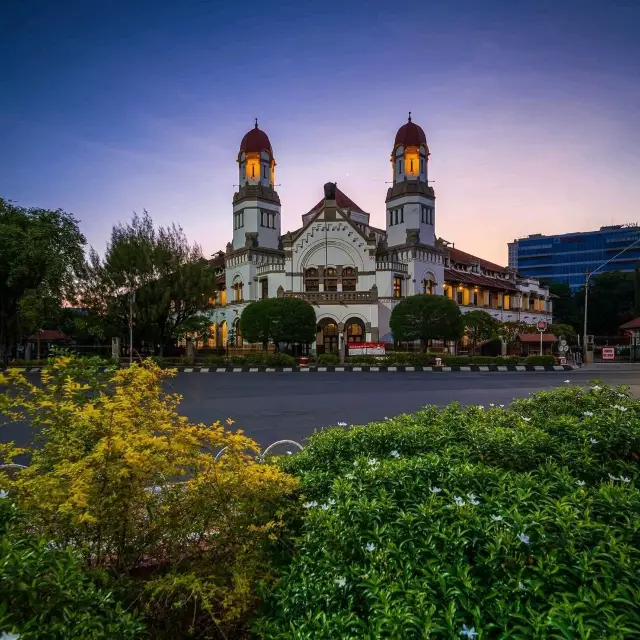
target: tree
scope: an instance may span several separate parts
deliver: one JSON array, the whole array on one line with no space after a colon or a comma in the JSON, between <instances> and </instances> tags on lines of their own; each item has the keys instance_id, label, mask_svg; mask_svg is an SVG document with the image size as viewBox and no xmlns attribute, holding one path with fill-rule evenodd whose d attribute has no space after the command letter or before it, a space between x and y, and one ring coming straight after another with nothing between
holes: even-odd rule
<instances>
[{"instance_id":1,"label":"tree","mask_svg":"<svg viewBox=\"0 0 640 640\"><path fill-rule=\"evenodd\" d=\"M523 322L505 322L500 326L498 333L499 335L506 344L508 348L515 346L517 337L520 333L533 333L536 329L535 325L530 325Z\"/></svg>"},{"instance_id":2,"label":"tree","mask_svg":"<svg viewBox=\"0 0 640 640\"><path fill-rule=\"evenodd\" d=\"M73 299L79 277L83 275L85 265L83 247L87 243L79 229L77 220L64 211L20 207L9 201L0 198L0 363L5 362L12 346L19 342L24 336L57 321L64 302Z\"/></svg>"},{"instance_id":3,"label":"tree","mask_svg":"<svg viewBox=\"0 0 640 640\"><path fill-rule=\"evenodd\" d=\"M207 311L213 307L212 299L216 289L216 276L214 267L203 258L201 248L196 244L189 243L182 229L174 224L169 227L155 228L146 210L141 217L134 215L131 223L115 225L103 260L92 248L90 256L89 275L84 291L84 302L93 311L95 334L118 335L128 341L128 325L132 315L134 339L138 342L143 340L157 346L160 356L168 344L184 335L186 331L195 330L208 322Z\"/></svg>"},{"instance_id":4,"label":"tree","mask_svg":"<svg viewBox=\"0 0 640 640\"><path fill-rule=\"evenodd\" d=\"M459 340L463 334L464 326L461 312L458 306L454 301L442 296L419 294L402 299L392 310L390 321L391 332L396 341L411 341L420 340L424 351L428 340Z\"/></svg>"},{"instance_id":5,"label":"tree","mask_svg":"<svg viewBox=\"0 0 640 640\"><path fill-rule=\"evenodd\" d=\"M268 343L273 342L277 349L278 344L284 343L297 344L307 344L313 341L316 335L316 316L312 305L303 300L295 298L267 298L249 304L243 312L240 318L240 327L244 339L253 343L261 343L266 350Z\"/></svg>"},{"instance_id":6,"label":"tree","mask_svg":"<svg viewBox=\"0 0 640 640\"><path fill-rule=\"evenodd\" d=\"M474 310L467 313L463 314L465 333L471 341L474 348L478 342L482 342L494 339L498 336L500 325L499 321L494 318L486 311L478 310Z\"/></svg>"},{"instance_id":7,"label":"tree","mask_svg":"<svg viewBox=\"0 0 640 640\"><path fill-rule=\"evenodd\" d=\"M576 329L581 326L582 319L576 304L576 299L571 290L570 285L563 283L551 283L546 283L553 298L553 315L554 323L558 323L566 325L570 325Z\"/></svg>"}]
</instances>

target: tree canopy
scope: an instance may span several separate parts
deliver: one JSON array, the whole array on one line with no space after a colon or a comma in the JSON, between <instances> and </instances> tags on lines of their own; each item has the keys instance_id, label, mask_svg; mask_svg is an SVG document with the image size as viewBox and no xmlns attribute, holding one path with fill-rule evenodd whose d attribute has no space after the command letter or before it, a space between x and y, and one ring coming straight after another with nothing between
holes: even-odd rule
<instances>
[{"instance_id":1,"label":"tree canopy","mask_svg":"<svg viewBox=\"0 0 640 640\"><path fill-rule=\"evenodd\" d=\"M27 335L59 320L60 311L65 301L72 301L75 295L78 278L84 274L84 256L83 249L86 241L79 229L77 220L71 215L63 211L20 207L10 201L0 198L0 362L6 360L11 346L17 343Z\"/></svg>"},{"instance_id":2,"label":"tree canopy","mask_svg":"<svg viewBox=\"0 0 640 640\"><path fill-rule=\"evenodd\" d=\"M500 328L500 323L488 313L482 310L473 310L463 315L465 333L471 341L474 346L478 343L494 339L498 336Z\"/></svg>"},{"instance_id":3,"label":"tree canopy","mask_svg":"<svg viewBox=\"0 0 640 640\"><path fill-rule=\"evenodd\" d=\"M244 310L240 318L240 326L243 338L249 342L261 343L265 346L272 341L276 346L281 343L300 344L312 343L316 336L316 317L314 307L304 300L295 298L266 298L259 301L250 303Z\"/></svg>"},{"instance_id":4,"label":"tree canopy","mask_svg":"<svg viewBox=\"0 0 640 640\"><path fill-rule=\"evenodd\" d=\"M190 331L195 331L209 322L206 313L212 306L212 299L216 290L216 276L214 267L203 257L201 249L197 244L190 244L181 228L175 225L156 228L146 210L141 217L134 214L131 223L115 225L103 259L92 249L90 254L89 275L84 291L84 302L93 311L94 331L107 335L120 335L123 339L127 335L131 305L133 309L133 327L136 342L144 341L156 346L161 354L166 346Z\"/></svg>"},{"instance_id":5,"label":"tree canopy","mask_svg":"<svg viewBox=\"0 0 640 640\"><path fill-rule=\"evenodd\" d=\"M464 326L461 312L457 304L452 300L443 296L421 294L408 297L400 301L392 310L390 321L391 332L396 341L411 341L420 340L424 349L427 340L459 340L463 334Z\"/></svg>"}]
</instances>

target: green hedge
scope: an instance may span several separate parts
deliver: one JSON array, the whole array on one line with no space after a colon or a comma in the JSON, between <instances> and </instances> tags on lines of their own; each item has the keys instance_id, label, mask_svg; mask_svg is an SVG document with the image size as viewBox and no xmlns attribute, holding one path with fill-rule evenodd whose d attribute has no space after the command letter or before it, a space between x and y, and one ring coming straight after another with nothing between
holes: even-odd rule
<instances>
[{"instance_id":1,"label":"green hedge","mask_svg":"<svg viewBox=\"0 0 640 640\"><path fill-rule=\"evenodd\" d=\"M322 354L318 356L317 361L318 365L335 365L340 363L340 359L338 355L330 353L328 354Z\"/></svg>"},{"instance_id":2,"label":"green hedge","mask_svg":"<svg viewBox=\"0 0 640 640\"><path fill-rule=\"evenodd\" d=\"M637 456L640 452L640 404L624 390L595 385L585 391L572 385L514 402L509 408L450 405L446 408L428 407L417 413L362 427L330 429L313 436L306 450L281 462L301 479L304 504L288 561L278 586L269 596L255 630L264 639L457 638L472 628L479 638L608 638L621 640L640 636L640 498Z\"/></svg>"},{"instance_id":3,"label":"green hedge","mask_svg":"<svg viewBox=\"0 0 640 640\"><path fill-rule=\"evenodd\" d=\"M91 640L133 639L146 637L143 624L113 597L113 583L102 573L88 573L82 569L86 562L78 553L58 543L28 533L29 525L18 513L9 496L0 497L0 617L0 631L22 640L81 638Z\"/></svg>"},{"instance_id":4,"label":"green hedge","mask_svg":"<svg viewBox=\"0 0 640 640\"><path fill-rule=\"evenodd\" d=\"M540 365L551 365L556 364L556 360L555 356L551 355L529 355L525 360L525 364Z\"/></svg>"}]
</instances>

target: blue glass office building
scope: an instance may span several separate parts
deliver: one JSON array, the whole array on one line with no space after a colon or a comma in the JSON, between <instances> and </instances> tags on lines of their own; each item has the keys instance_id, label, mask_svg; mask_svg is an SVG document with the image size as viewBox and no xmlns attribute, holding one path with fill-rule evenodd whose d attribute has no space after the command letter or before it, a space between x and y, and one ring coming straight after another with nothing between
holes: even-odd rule
<instances>
[{"instance_id":1,"label":"blue glass office building","mask_svg":"<svg viewBox=\"0 0 640 640\"><path fill-rule=\"evenodd\" d=\"M586 271L593 272L610 259L611 263L599 269L598 273L617 270L631 272L640 264L640 243L616 257L618 253L640 238L640 227L635 224L600 227L598 231L574 233L549 236L538 234L515 240L508 245L509 255L509 267L517 270L521 274L569 284L574 291L584 285Z\"/></svg>"}]
</instances>

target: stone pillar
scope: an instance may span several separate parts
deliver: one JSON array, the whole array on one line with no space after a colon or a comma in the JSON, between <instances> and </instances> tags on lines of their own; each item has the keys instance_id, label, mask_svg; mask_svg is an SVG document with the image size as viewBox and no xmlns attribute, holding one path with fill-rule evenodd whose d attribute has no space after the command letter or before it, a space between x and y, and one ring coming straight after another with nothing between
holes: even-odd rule
<instances>
[{"instance_id":1,"label":"stone pillar","mask_svg":"<svg viewBox=\"0 0 640 640\"><path fill-rule=\"evenodd\" d=\"M113 360L119 360L121 353L121 345L119 337L112 337L111 356Z\"/></svg>"}]
</instances>

